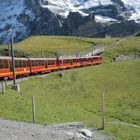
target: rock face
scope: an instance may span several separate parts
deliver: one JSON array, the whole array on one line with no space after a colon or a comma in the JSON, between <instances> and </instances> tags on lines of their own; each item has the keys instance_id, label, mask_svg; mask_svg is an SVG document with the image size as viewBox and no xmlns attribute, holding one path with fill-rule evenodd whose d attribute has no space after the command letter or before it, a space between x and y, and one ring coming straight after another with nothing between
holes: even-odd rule
<instances>
[{"instance_id":1,"label":"rock face","mask_svg":"<svg viewBox=\"0 0 140 140\"><path fill-rule=\"evenodd\" d=\"M138 10L139 8L135 9L135 7L130 5L126 5L125 0L102 0L98 1L88 0L85 1L81 0L64 0L66 1L60 0L57 1L53 0L17 0L0 0L0 42L7 43L11 35L14 37L14 41L17 42L29 36L34 35L68 35L90 37L103 37L108 36L117 37L130 35L140 30L140 24L138 16L140 14ZM134 15L138 14L136 20L130 20L135 19ZM13 30L12 32L9 32L9 28ZM126 1L132 1L128 0Z\"/></svg>"}]
</instances>

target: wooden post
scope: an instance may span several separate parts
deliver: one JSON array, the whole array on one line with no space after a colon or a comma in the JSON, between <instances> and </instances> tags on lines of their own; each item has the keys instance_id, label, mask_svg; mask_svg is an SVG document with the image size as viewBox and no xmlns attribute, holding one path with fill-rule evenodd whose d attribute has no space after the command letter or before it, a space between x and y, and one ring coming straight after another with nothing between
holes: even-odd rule
<instances>
[{"instance_id":1,"label":"wooden post","mask_svg":"<svg viewBox=\"0 0 140 140\"><path fill-rule=\"evenodd\" d=\"M7 87L7 83L6 80L4 80L5 88Z\"/></svg>"},{"instance_id":2,"label":"wooden post","mask_svg":"<svg viewBox=\"0 0 140 140\"><path fill-rule=\"evenodd\" d=\"M137 50L138 49L134 48L134 52L135 60L137 57Z\"/></svg>"},{"instance_id":3,"label":"wooden post","mask_svg":"<svg viewBox=\"0 0 140 140\"><path fill-rule=\"evenodd\" d=\"M6 83L2 82L2 94L5 94L5 84Z\"/></svg>"},{"instance_id":4,"label":"wooden post","mask_svg":"<svg viewBox=\"0 0 140 140\"><path fill-rule=\"evenodd\" d=\"M104 110L104 92L102 95L102 128L104 131L105 123Z\"/></svg>"},{"instance_id":5,"label":"wooden post","mask_svg":"<svg viewBox=\"0 0 140 140\"><path fill-rule=\"evenodd\" d=\"M32 117L34 123L35 121L35 102L34 95L32 95Z\"/></svg>"},{"instance_id":6,"label":"wooden post","mask_svg":"<svg viewBox=\"0 0 140 140\"><path fill-rule=\"evenodd\" d=\"M113 62L112 55L112 50L110 48L110 62L112 63Z\"/></svg>"}]
</instances>

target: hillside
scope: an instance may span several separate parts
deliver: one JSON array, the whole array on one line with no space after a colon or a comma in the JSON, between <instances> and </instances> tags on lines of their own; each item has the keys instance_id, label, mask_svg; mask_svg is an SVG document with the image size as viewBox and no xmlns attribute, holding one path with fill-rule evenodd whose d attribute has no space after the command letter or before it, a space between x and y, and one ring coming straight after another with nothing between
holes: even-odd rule
<instances>
[{"instance_id":1,"label":"hillside","mask_svg":"<svg viewBox=\"0 0 140 140\"><path fill-rule=\"evenodd\" d=\"M112 43L116 41L118 39L116 38L111 38L113 39L108 38L104 39L88 38L76 37L56 36L34 36L19 42L21 43L14 44L15 54L17 56L23 56L23 55L31 57L42 57L42 53L43 51L43 55L47 57L52 56L54 57L57 52L67 54L71 54L79 52L80 53L84 53L88 52L96 46L94 45L104 45ZM8 47L6 46L1 46L0 48L3 49L3 47L6 48Z\"/></svg>"},{"instance_id":2,"label":"hillside","mask_svg":"<svg viewBox=\"0 0 140 140\"><path fill-rule=\"evenodd\" d=\"M95 49L101 48L105 46L111 46L106 48L104 54L102 55L104 63L105 62L110 62L111 54L113 59L117 57L122 56L140 57L140 37L117 38L102 38L104 39L98 38L88 38L76 37L56 36L34 36L29 38L28 38L16 44L14 44L15 54L16 57L26 57L24 56L31 57L56 57L57 52L61 55L65 55L80 54L78 55L86 54L94 50ZM7 49L9 47L5 46L0 46L0 52L3 56L3 49Z\"/></svg>"},{"instance_id":3,"label":"hillside","mask_svg":"<svg viewBox=\"0 0 140 140\"><path fill-rule=\"evenodd\" d=\"M111 55L113 59L114 58L121 56L129 56L133 57L133 56L137 58L138 57L140 57L140 37L127 37L129 38L124 38L120 39L119 43L118 43L106 48L105 53L102 55L104 59L103 58L104 62L106 62L110 61L110 59Z\"/></svg>"},{"instance_id":4,"label":"hillside","mask_svg":"<svg viewBox=\"0 0 140 140\"><path fill-rule=\"evenodd\" d=\"M36 119L37 123L57 123L62 122L81 121L88 125L88 126L100 128L101 126L101 96L103 92L105 95L105 118L106 124L104 133L108 134L114 138L122 140L127 139L127 140L138 139L140 136L140 128L135 127L135 123L138 127L140 124L140 114L139 110L140 102L140 85L140 59L131 61L118 63L106 64L102 64L102 65L83 68L64 71L64 77L60 79L56 73L52 73L44 77L39 76L26 81L20 83L21 94L17 94L9 88L7 90L5 95L0 94L0 100L1 104L0 109L0 116L1 118L21 120L24 121L31 121L31 97L33 93L35 95L36 107ZM125 124L120 124L119 122L123 122ZM110 122L115 122L111 125ZM125 123L129 123L126 126Z\"/></svg>"}]
</instances>

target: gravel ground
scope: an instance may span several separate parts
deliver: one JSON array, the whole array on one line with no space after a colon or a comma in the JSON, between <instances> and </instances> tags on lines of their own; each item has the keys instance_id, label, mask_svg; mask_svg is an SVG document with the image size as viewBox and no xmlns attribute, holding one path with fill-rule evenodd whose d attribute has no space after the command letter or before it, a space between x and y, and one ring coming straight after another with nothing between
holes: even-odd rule
<instances>
[{"instance_id":1,"label":"gravel ground","mask_svg":"<svg viewBox=\"0 0 140 140\"><path fill-rule=\"evenodd\" d=\"M74 123L69 123L54 125L47 125L49 126L36 124L20 122L5 120L0 120L0 140L108 140L109 138L101 134L95 130L88 129L84 127L81 123L73 122ZM92 132L92 136L90 136L90 137L80 131L83 129L83 128L91 132Z\"/></svg>"}]
</instances>

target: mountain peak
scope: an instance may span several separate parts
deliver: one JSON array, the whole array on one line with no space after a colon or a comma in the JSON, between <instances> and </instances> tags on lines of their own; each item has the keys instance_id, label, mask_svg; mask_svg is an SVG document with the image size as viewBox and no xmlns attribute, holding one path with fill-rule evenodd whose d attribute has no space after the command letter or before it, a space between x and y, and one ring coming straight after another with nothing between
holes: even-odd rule
<instances>
[{"instance_id":1,"label":"mountain peak","mask_svg":"<svg viewBox=\"0 0 140 140\"><path fill-rule=\"evenodd\" d=\"M134 0L136 1L130 0L56 0L17 0L0 0L0 37L3 42L7 42L9 37L10 37L11 33L6 31L11 27L13 31L12 34L15 39L17 41L19 41L30 35L41 35L39 34L48 35L80 35L79 30L83 29L86 24L91 24L89 28L94 28L98 25L103 30L102 33L108 31L104 27L108 28L113 24L118 24L127 21L132 24L133 23L128 21L133 19L136 23L140 23L140 5L139 0ZM90 19L90 15L94 15L94 19ZM91 37L96 37L96 35L91 35ZM84 36L87 36L84 32ZM136 30L134 29L133 33ZM137 24L136 26L135 28L137 28Z\"/></svg>"}]
</instances>

